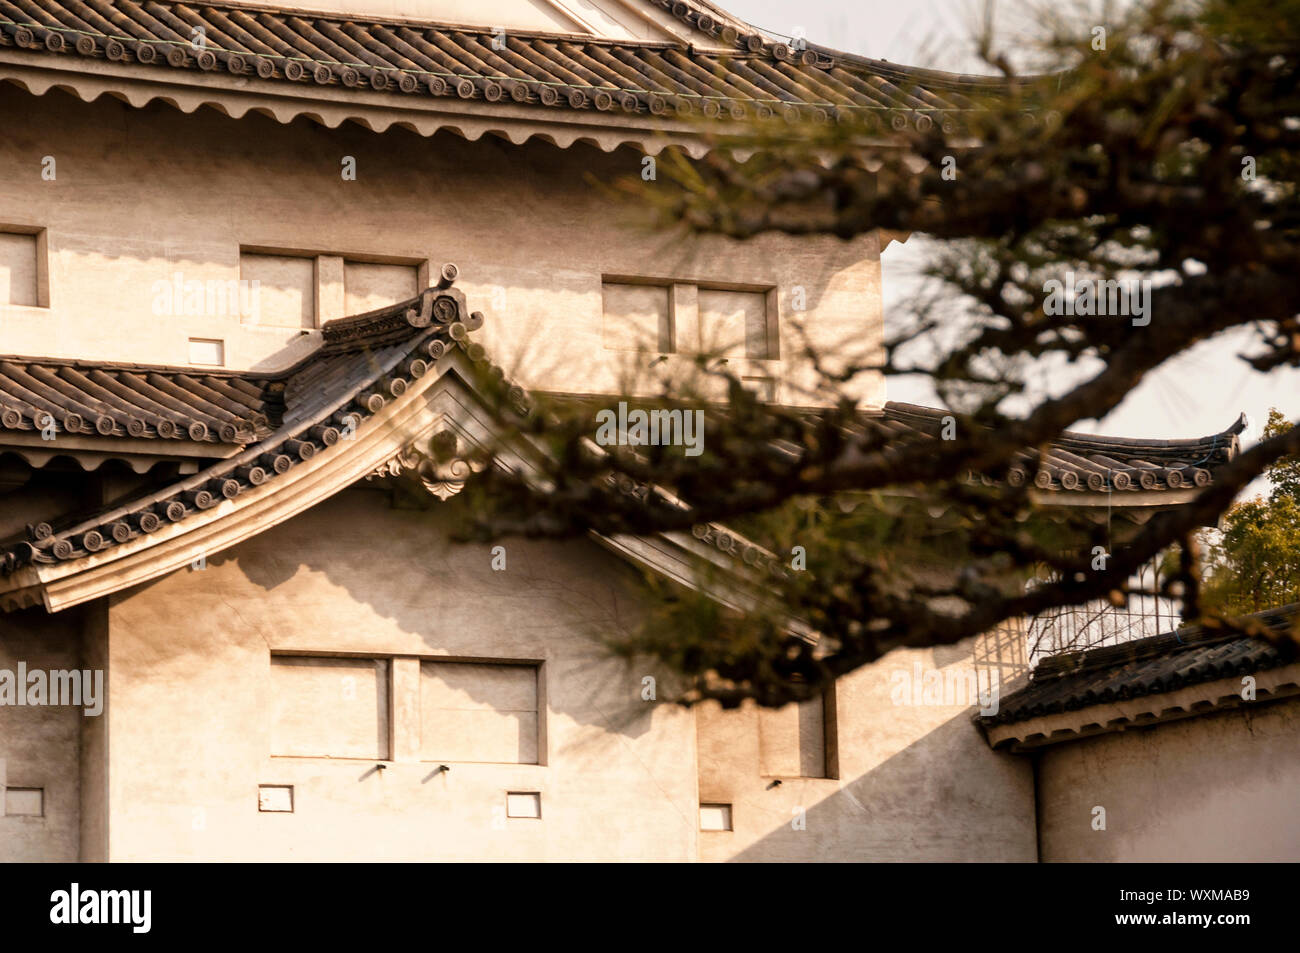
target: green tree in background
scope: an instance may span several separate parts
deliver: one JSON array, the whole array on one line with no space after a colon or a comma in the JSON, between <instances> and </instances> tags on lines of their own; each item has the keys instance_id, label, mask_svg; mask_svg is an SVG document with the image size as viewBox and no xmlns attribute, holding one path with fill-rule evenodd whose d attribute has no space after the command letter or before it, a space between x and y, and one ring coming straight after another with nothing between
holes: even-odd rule
<instances>
[{"instance_id":1,"label":"green tree in background","mask_svg":"<svg viewBox=\"0 0 1300 953\"><path fill-rule=\"evenodd\" d=\"M1220 538L1211 548L1211 559L1205 591L1206 604L1228 613L1249 613L1300 601L1300 454L1282 458L1264 470L1272 485L1269 495L1237 503L1223 515ZM1294 427L1275 407L1270 412L1264 435L1265 439L1290 431Z\"/></svg>"}]
</instances>

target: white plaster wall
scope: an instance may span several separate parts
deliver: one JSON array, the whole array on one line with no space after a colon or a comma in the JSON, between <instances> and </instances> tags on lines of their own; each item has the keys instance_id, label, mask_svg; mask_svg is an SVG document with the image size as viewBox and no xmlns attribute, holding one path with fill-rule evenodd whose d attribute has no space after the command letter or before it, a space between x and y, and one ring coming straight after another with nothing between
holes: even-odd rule
<instances>
[{"instance_id":1,"label":"white plaster wall","mask_svg":"<svg viewBox=\"0 0 1300 953\"><path fill-rule=\"evenodd\" d=\"M0 800L0 862L67 862L79 859L80 796L79 742L84 721L98 720L86 718L80 708L49 706L0 706L0 759L4 775L0 782L16 788L44 788L44 816L6 816ZM81 666L81 613L75 612L52 618L39 609L0 615L0 668L17 673L19 662L25 662L28 672L75 669Z\"/></svg>"},{"instance_id":2,"label":"white plaster wall","mask_svg":"<svg viewBox=\"0 0 1300 953\"><path fill-rule=\"evenodd\" d=\"M177 573L113 598L109 626L112 721L110 786L112 860L693 860L696 856L697 803L694 714L639 699L643 671L609 659L593 639L634 625L638 610L634 576L592 543L507 541L507 571L492 571L489 548L448 544L446 507L426 512L390 509L383 493L354 489L208 562L206 570ZM373 760L271 757L269 656L273 650L541 660L545 701L544 765L452 763L450 773L435 773L437 762L395 761L379 772ZM493 826L508 791L541 791L543 820L510 819ZM294 814L257 812L258 784L293 784L297 803Z\"/></svg>"},{"instance_id":3,"label":"white plaster wall","mask_svg":"<svg viewBox=\"0 0 1300 953\"><path fill-rule=\"evenodd\" d=\"M223 339L227 367L271 369L289 364L308 350L316 332L254 325L233 314L155 314L156 285L181 272L185 281L238 281L240 245L388 259L458 263L470 306L489 318L477 338L523 386L569 392L602 392L637 384L653 357L603 347L601 275L615 275L775 288L782 360L732 368L793 380L799 323L821 351L877 356L881 335L879 241L874 234L854 241L766 236L744 243L719 240L692 241L648 229L647 207L614 198L606 185L642 172L641 154L627 148L608 154L583 144L564 150L536 141L518 147L492 137L471 143L449 132L426 138L398 129L379 135L349 123L332 131L303 119L287 126L258 115L235 121L205 107L188 116L160 103L136 110L106 97L88 105L57 91L40 98L2 85L0 119L7 131L0 143L0 225L46 228L49 260L49 309L0 304L0 353L184 365L190 337ZM863 384L863 400L881 403L884 386L876 379ZM40 177L46 155L57 161L54 181ZM343 158L355 158L356 181L343 179ZM787 385L783 399L805 404L809 399ZM807 311L794 312L794 289L802 289ZM690 365L686 357L658 371Z\"/></svg>"},{"instance_id":4,"label":"white plaster wall","mask_svg":"<svg viewBox=\"0 0 1300 953\"><path fill-rule=\"evenodd\" d=\"M976 709L963 704L927 704L920 693L898 691L902 678L912 683L916 672L965 673L973 668L978 638L947 648L897 651L840 679L836 687L838 778L769 777L761 775L756 711L748 708L724 712L712 705L699 711L700 801L732 803L733 831L700 833L700 859L713 861L948 862L1035 860L1033 784L1029 761L990 750L971 718ZM955 695L939 701L963 701Z\"/></svg>"},{"instance_id":5,"label":"white plaster wall","mask_svg":"<svg viewBox=\"0 0 1300 953\"><path fill-rule=\"evenodd\" d=\"M1300 821L1296 809L1300 778L1300 702L1291 700L1113 733L1049 747L1041 754L1039 782L1043 861L1228 862L1300 861ZM1095 807L1105 808L1105 830L1094 829Z\"/></svg>"},{"instance_id":6,"label":"white plaster wall","mask_svg":"<svg viewBox=\"0 0 1300 953\"><path fill-rule=\"evenodd\" d=\"M757 723L751 711L721 714L641 700L642 676L651 674L667 685L670 673L612 660L598 640L637 625L640 598L636 576L593 544L506 540L507 570L493 571L488 547L448 543L452 503L426 512L390 508L385 493L355 488L208 562L207 569L183 571L112 598L109 612L112 730L110 750L110 856L115 860L931 860L1033 860L1032 783L1027 760L989 751L964 705L895 705L895 671L911 674L914 660L946 671L971 667L971 646L892 655L842 681L837 694L839 780L785 778L778 788L760 772ZM271 757L271 651L525 660L541 661L542 764L451 763L450 773L400 753L380 771L373 760ZM507 791L541 791L543 820L497 819ZM295 814L257 812L258 784L294 784ZM735 832L699 832L698 804L714 801L734 804ZM790 827L794 807L805 809L806 830Z\"/></svg>"}]
</instances>

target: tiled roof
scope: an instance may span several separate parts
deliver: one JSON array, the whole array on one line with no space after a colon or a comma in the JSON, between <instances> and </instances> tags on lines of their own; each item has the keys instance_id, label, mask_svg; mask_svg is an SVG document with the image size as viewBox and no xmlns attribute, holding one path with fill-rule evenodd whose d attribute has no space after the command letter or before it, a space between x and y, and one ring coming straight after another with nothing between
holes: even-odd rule
<instances>
[{"instance_id":1,"label":"tiled roof","mask_svg":"<svg viewBox=\"0 0 1300 953\"><path fill-rule=\"evenodd\" d=\"M1182 489L1207 486L1213 481L1213 469L1235 458L1239 451L1238 436L1246 426L1243 415L1227 431L1194 439L1150 440L1101 436L1065 431L1041 455L1029 450L1018 453L1006 480L1017 487L1031 481L1038 489L1088 492ZM950 411L890 401L874 422L902 441L939 438Z\"/></svg>"},{"instance_id":2,"label":"tiled roof","mask_svg":"<svg viewBox=\"0 0 1300 953\"><path fill-rule=\"evenodd\" d=\"M482 314L465 315L463 298L445 277L442 285L406 302L325 325L322 346L292 367L276 374L199 373L185 369L12 358L0 360L0 447L6 430L38 430L54 422L55 438L66 431L108 438L127 436L168 442L184 440L242 444L245 449L168 488L113 510L30 527L27 539L0 552L0 572L26 563L72 559L156 529L164 518L174 522L287 471L298 460L307 460L397 396L456 340L481 360L482 347L465 341L465 332L481 325ZM1200 486L1210 482L1210 468L1236 455L1236 434L1231 431L1201 440L1139 441L1067 433L1047 454L1049 469L1034 477L1042 489L1136 489L1150 473L1160 480L1151 487ZM890 402L873 421L901 440L936 438L947 411ZM738 537L724 527L698 527L696 535L735 555ZM772 561L741 541L747 565ZM1077 484L1068 479L1075 472L1085 475ZM454 265L444 273L454 279Z\"/></svg>"},{"instance_id":3,"label":"tiled roof","mask_svg":"<svg viewBox=\"0 0 1300 953\"><path fill-rule=\"evenodd\" d=\"M1039 663L1028 686L1001 700L998 713L980 718L987 725L1008 724L1110 702L1173 691L1191 685L1274 668L1295 659L1294 652L1287 650L1284 637L1276 647L1263 639L1196 626L1191 626L1166 634L1097 649L1048 657ZM1300 611L1298 603L1250 616L1282 638L1290 631Z\"/></svg>"},{"instance_id":4,"label":"tiled roof","mask_svg":"<svg viewBox=\"0 0 1300 953\"><path fill-rule=\"evenodd\" d=\"M30 563L71 560L181 519L269 480L336 442L399 395L454 343L466 348L473 360L484 360L483 347L467 341L467 333L482 324L481 313L466 314L463 295L451 287L457 269L447 264L437 285L409 301L324 325L320 346L292 367L277 373L197 372L191 369L0 357L0 448L7 432L53 428L53 447L62 433L74 433L110 443L121 436L157 442L160 455L183 442L219 444L208 457L222 458L189 478L110 510L30 526L26 539L0 549L0 573ZM1211 481L1211 469L1236 455L1239 424L1227 432L1198 440L1142 441L1067 433L1047 451L1045 468L1034 472L1032 454L1023 453L1011 480L1032 478L1041 489L1128 489L1202 486ZM867 421L900 441L937 439L948 411L891 402ZM700 527L695 534L753 565L772 561L755 547L747 546L724 527ZM512 388L512 400L523 403L523 390Z\"/></svg>"},{"instance_id":5,"label":"tiled roof","mask_svg":"<svg viewBox=\"0 0 1300 953\"><path fill-rule=\"evenodd\" d=\"M270 434L270 409L265 381L248 375L119 364L86 365L73 362L0 357L0 431L48 430L52 436L71 434L233 443L244 443Z\"/></svg>"},{"instance_id":6,"label":"tiled roof","mask_svg":"<svg viewBox=\"0 0 1300 953\"><path fill-rule=\"evenodd\" d=\"M338 86L402 96L443 97L534 105L541 109L613 111L733 119L777 117L822 120L855 114L901 129L911 124L923 129L937 122L955 130L959 112L974 107L974 97L995 87L986 79L913 70L811 46L799 50L756 33L743 34L709 12L680 1L656 0L657 4L733 49L728 52L707 51L680 43L609 40L577 35L512 32L500 37L488 27L477 29L404 20L387 20L239 5L113 0L0 0L0 44L52 56L108 60L152 70L193 70L236 81L243 77L301 85Z\"/></svg>"},{"instance_id":7,"label":"tiled roof","mask_svg":"<svg viewBox=\"0 0 1300 953\"><path fill-rule=\"evenodd\" d=\"M467 333L481 325L482 314L466 314L463 295L450 287L455 266L444 266L442 283L417 298L348 319L333 321L323 327L323 343L311 354L279 375L231 375L220 378L221 390L211 386L217 379L177 371L100 371L94 364L66 364L57 367L52 362L13 363L33 387L38 376L46 380L68 380L57 389L51 386L40 413L52 413L61 427L87 400L105 429L138 420L144 426L144 435L160 436L159 423L170 420L178 433L194 431L221 408L235 419L243 419L248 424L232 435L248 445L194 475L109 510L72 516L59 524L41 523L28 528L27 538L0 549L0 572L12 573L18 566L75 559L157 530L286 473L297 463L353 434L359 426L426 373L432 361L459 344L475 359L482 359L482 346L468 342ZM247 406L225 397L226 408L215 402L219 393L247 394ZM116 373L130 381L114 390L108 386ZM177 395L166 417L163 396ZM232 408L244 407L250 414L235 418ZM515 402L523 402L522 391L511 391Z\"/></svg>"}]
</instances>

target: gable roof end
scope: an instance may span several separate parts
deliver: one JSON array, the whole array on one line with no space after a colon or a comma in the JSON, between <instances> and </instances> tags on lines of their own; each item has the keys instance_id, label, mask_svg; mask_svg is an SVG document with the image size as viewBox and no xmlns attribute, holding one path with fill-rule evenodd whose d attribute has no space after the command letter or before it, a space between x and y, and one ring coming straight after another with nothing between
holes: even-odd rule
<instances>
[{"instance_id":1,"label":"gable roof end","mask_svg":"<svg viewBox=\"0 0 1300 953\"><path fill-rule=\"evenodd\" d=\"M111 509L72 516L60 526L42 522L29 528L27 539L0 551L0 574L11 576L23 566L74 561L153 533L271 482L345 439L427 372L431 364L453 347L482 348L468 343L468 332L482 325L482 313L466 314L463 294L450 287L456 268L446 264L441 285L399 304L325 325L322 346L289 369L244 385L246 390L259 387L267 402L276 404L276 430L265 426L247 447L174 484ZM81 365L80 375L92 379L104 375L92 365ZM163 384L161 375L149 374L147 378ZM510 396L522 402L522 390ZM80 406L68 397L68 407ZM196 418L189 429L201 426Z\"/></svg>"}]
</instances>

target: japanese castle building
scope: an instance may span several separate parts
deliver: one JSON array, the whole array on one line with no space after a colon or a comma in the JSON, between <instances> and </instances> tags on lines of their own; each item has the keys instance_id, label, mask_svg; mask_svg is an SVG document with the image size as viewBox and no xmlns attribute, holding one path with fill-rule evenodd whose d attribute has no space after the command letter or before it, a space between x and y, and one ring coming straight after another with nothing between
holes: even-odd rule
<instances>
[{"instance_id":1,"label":"japanese castle building","mask_svg":"<svg viewBox=\"0 0 1300 953\"><path fill-rule=\"evenodd\" d=\"M663 536L504 541L504 569L491 546L452 543L448 528L477 451L495 438L473 368L498 367L522 407L533 393L614 394L638 354L683 360L725 338L736 371L772 401L789 400L791 294L798 287L815 344L882 339L881 252L887 237L665 240L619 215L601 184L635 173L667 147L703 156L707 129L762 118L823 121L868 114L883 130L956 123L986 80L918 70L782 40L696 0L308 0L282 6L81 0L0 0L0 650L0 860L844 860L1297 859L1300 827L1288 805L1300 775L1296 700L1300 669L1261 643L1195 632L1047 659L1027 686L978 718L976 698L927 695L931 671L955 683L992 670L1007 684L1028 673L1023 635L1002 631L952 647L899 651L842 679L823 700L778 710L686 708L644 696L644 673L605 655L600 636L631 627L646 609L645 569L688 584L693 561L744 569L763 555L722 525ZM1237 452L1237 427L1196 441L1139 441L1066 434L1033 479L1042 498L1137 511L1183 503ZM937 412L887 401L882 381L862 405L905 431L935 433ZM1256 678L1257 699L1242 702L1241 674ZM1150 765L1179 774L1156 789Z\"/></svg>"}]
</instances>

